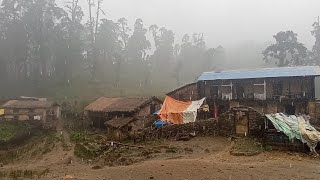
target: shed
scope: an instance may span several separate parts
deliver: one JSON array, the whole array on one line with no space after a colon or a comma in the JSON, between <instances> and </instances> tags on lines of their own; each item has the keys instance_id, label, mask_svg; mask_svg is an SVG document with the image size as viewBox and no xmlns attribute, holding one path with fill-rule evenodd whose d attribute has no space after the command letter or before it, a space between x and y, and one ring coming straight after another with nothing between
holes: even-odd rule
<instances>
[{"instance_id":1,"label":"shed","mask_svg":"<svg viewBox=\"0 0 320 180\"><path fill-rule=\"evenodd\" d=\"M125 117L123 118L115 118L110 120L105 123L106 126L108 126L118 129L123 128L123 127L128 125L130 123L136 119L133 117ZM129 128L128 130L130 130Z\"/></svg>"}]
</instances>

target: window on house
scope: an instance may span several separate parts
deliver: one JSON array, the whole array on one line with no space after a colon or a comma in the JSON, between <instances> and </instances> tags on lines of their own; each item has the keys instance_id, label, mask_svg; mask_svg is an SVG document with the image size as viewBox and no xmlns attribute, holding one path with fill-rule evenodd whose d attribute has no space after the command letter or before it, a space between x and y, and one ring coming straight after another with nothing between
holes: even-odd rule
<instances>
[{"instance_id":1,"label":"window on house","mask_svg":"<svg viewBox=\"0 0 320 180\"><path fill-rule=\"evenodd\" d=\"M286 114L291 115L295 115L295 110L296 110L295 106L290 105L286 105L285 108L285 110Z\"/></svg>"},{"instance_id":2,"label":"window on house","mask_svg":"<svg viewBox=\"0 0 320 180\"><path fill-rule=\"evenodd\" d=\"M283 84L280 80L279 82L274 83L273 88L274 95L282 95L283 89Z\"/></svg>"},{"instance_id":3,"label":"window on house","mask_svg":"<svg viewBox=\"0 0 320 180\"><path fill-rule=\"evenodd\" d=\"M212 93L211 91L212 97L217 98L219 94L219 87L215 85L216 86L212 86Z\"/></svg>"}]
</instances>

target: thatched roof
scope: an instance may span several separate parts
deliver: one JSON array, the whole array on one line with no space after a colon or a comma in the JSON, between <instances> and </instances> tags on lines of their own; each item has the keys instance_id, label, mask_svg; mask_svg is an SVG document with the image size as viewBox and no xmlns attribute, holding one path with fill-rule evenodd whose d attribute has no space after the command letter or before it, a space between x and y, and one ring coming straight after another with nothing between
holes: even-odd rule
<instances>
[{"instance_id":1,"label":"thatched roof","mask_svg":"<svg viewBox=\"0 0 320 180\"><path fill-rule=\"evenodd\" d=\"M106 126L110 126L116 128L121 128L133 121L136 119L133 117L125 117L123 118L115 118L106 122L105 123Z\"/></svg>"},{"instance_id":2,"label":"thatched roof","mask_svg":"<svg viewBox=\"0 0 320 180\"><path fill-rule=\"evenodd\" d=\"M86 112L87 111L100 112L133 112L141 108L149 103L153 100L157 100L157 101L161 102L160 100L154 97L149 98L137 97L130 97L116 98L112 98L102 97L85 107Z\"/></svg>"},{"instance_id":3,"label":"thatched roof","mask_svg":"<svg viewBox=\"0 0 320 180\"><path fill-rule=\"evenodd\" d=\"M49 108L52 104L51 102L47 101L41 101L25 100L11 100L7 102L2 106L5 108L18 108L22 109L37 108Z\"/></svg>"}]
</instances>

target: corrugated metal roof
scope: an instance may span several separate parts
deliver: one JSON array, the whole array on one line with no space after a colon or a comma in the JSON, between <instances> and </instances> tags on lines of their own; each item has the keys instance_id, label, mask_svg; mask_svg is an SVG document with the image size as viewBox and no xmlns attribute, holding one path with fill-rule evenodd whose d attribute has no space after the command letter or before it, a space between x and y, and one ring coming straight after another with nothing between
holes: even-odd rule
<instances>
[{"instance_id":1,"label":"corrugated metal roof","mask_svg":"<svg viewBox=\"0 0 320 180\"><path fill-rule=\"evenodd\" d=\"M216 72L204 72L198 79L198 81L207 80L224 80L243 79L262 78L283 77L294 77L315 76L320 76L320 67L318 66L300 66L296 67L285 67L271 68L267 68L251 70L235 70Z\"/></svg>"}]
</instances>

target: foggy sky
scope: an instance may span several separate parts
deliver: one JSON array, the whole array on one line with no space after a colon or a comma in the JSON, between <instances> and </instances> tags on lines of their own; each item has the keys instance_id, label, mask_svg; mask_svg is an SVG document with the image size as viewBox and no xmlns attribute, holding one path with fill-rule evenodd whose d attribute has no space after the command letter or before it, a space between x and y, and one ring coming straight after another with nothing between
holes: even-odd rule
<instances>
[{"instance_id":1,"label":"foggy sky","mask_svg":"<svg viewBox=\"0 0 320 180\"><path fill-rule=\"evenodd\" d=\"M309 48L311 48L314 40L310 33L313 22L317 20L317 16L320 15L320 0L223 0L104 0L103 5L103 9L106 13L106 18L116 20L122 17L126 18L132 26L136 18L142 18L148 28L151 24L156 24L160 27L164 26L174 31L180 43L183 34L196 32L205 34L208 47L215 47L221 44L226 47L235 45L243 41L254 41L261 43L273 41L272 35L282 30L292 30L297 33L299 41L305 44ZM80 0L85 7L87 7L87 0ZM62 5L63 0L58 0Z\"/></svg>"},{"instance_id":2,"label":"foggy sky","mask_svg":"<svg viewBox=\"0 0 320 180\"><path fill-rule=\"evenodd\" d=\"M177 37L176 41L180 42L183 34L196 32L205 34L208 47L214 47L221 45L226 47L235 45L245 41L254 41L261 43L273 41L272 35L282 30L292 30L298 34L299 41L305 44L309 48L313 47L314 39L310 34L311 26L320 14L320 0L104 0L103 5L103 9L106 13L106 18L116 20L122 17L126 17L132 27L136 18L142 18L148 28L151 24L156 24L160 27L164 26L174 31ZM80 0L83 6L87 9L87 0ZM57 0L59 5L65 5L66 0Z\"/></svg>"}]
</instances>

